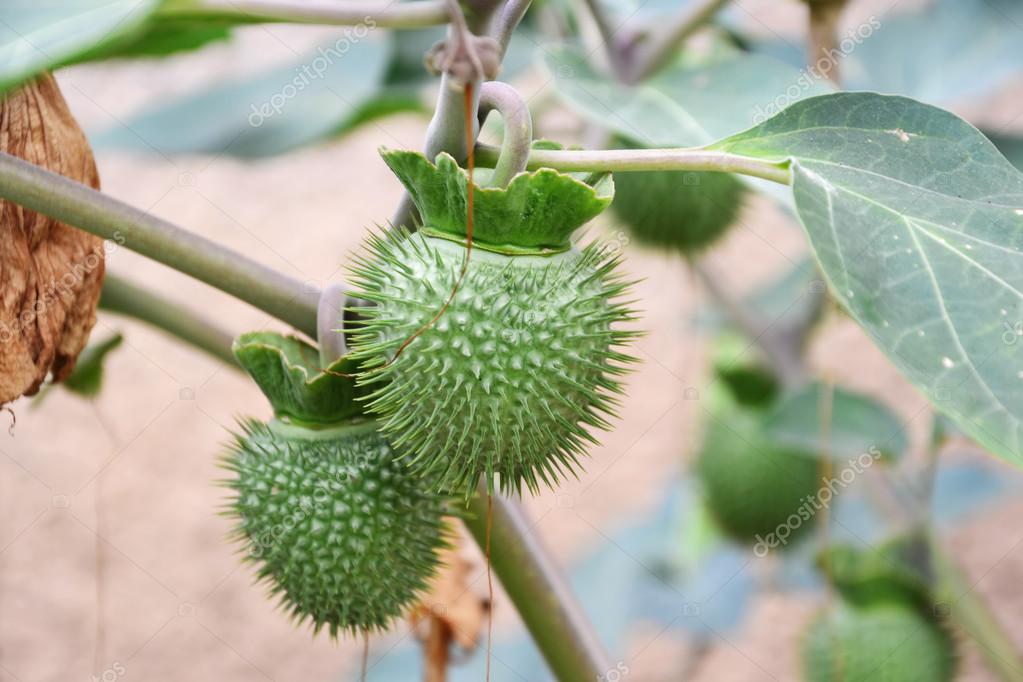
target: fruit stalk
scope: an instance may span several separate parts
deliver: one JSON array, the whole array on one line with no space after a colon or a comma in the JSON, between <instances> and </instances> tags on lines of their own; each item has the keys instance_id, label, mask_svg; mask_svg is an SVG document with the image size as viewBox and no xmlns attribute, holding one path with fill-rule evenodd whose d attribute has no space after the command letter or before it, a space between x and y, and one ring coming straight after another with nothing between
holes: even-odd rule
<instances>
[{"instance_id":1,"label":"fruit stalk","mask_svg":"<svg viewBox=\"0 0 1023 682\"><path fill-rule=\"evenodd\" d=\"M238 21L254 23L287 23L333 25L371 24L378 28L413 29L445 24L450 18L444 0L415 0L407 3L381 2L370 3L339 0L328 2L321 0L173 0L157 10L157 16L181 19Z\"/></svg>"},{"instance_id":2,"label":"fruit stalk","mask_svg":"<svg viewBox=\"0 0 1023 682\"><path fill-rule=\"evenodd\" d=\"M479 105L479 118L481 126L491 111L497 111L502 117L504 124L504 134L500 154L495 166L490 185L496 187L506 187L513 177L526 169L532 142L532 119L527 105L517 91L510 85L497 81L489 81L481 85Z\"/></svg>"}]
</instances>

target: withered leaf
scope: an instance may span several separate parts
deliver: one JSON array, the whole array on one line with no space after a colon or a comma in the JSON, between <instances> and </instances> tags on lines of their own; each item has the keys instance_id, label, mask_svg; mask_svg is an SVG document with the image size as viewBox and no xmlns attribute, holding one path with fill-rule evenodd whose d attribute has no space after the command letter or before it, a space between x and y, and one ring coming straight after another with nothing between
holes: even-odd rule
<instances>
[{"instance_id":1,"label":"withered leaf","mask_svg":"<svg viewBox=\"0 0 1023 682\"><path fill-rule=\"evenodd\" d=\"M23 395L34 395L51 371L55 382L69 376L94 324L104 271L103 240L12 203L0 199L0 406ZM72 115L52 75L45 74L0 99L0 150L98 189L99 179L93 155L83 132Z\"/></svg>"}]
</instances>

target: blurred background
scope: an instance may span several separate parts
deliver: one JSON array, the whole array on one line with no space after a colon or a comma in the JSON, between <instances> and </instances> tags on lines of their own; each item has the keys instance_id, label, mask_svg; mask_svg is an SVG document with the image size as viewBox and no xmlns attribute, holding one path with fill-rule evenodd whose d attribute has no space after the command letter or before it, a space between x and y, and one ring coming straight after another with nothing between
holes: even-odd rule
<instances>
[{"instance_id":1,"label":"blurred background","mask_svg":"<svg viewBox=\"0 0 1023 682\"><path fill-rule=\"evenodd\" d=\"M107 357L103 391L91 400L57 389L13 404L18 423L0 443L0 680L357 680L362 643L314 636L275 608L229 541L217 458L238 416L269 417L269 405L245 375L143 324L102 312L92 339L123 333L124 343ZM255 112L325 46L353 36L335 28L264 25L232 29L196 49L158 59L111 60L62 69L57 78L72 110L94 143L104 191L319 287L339 280L367 230L390 219L402 189L377 155L377 147L421 149L437 84L421 67L421 56L440 31L392 34L376 28L352 40L349 54L264 121ZM624 249L647 333L633 348L643 362L631 376L615 430L603 435L579 479L524 501L535 532L557 557L616 664L622 680L796 680L799 634L827 597L808 546L763 557L727 540L708 523L689 470L703 429L715 335L722 323L707 291L681 257L641 248L608 211L586 236L615 239ZM906 94L956 111L1015 152L1013 135L1023 135L1023 22L1005 3L964 0L853 0L843 16L843 32L877 20L878 28L840 62L847 88ZM944 446L931 509L947 550L965 569L969 590L985 600L1023 651L1023 534L1020 472L954 436ZM704 265L731 296L770 295L779 315L808 304L823 285L807 265L807 243L793 215L770 196L750 194L729 236L706 255ZM905 460L918 463L931 438L932 411L851 320L831 312L811 339L809 358L815 373L876 400L892 413L906 438ZM533 107L537 136L585 145L593 140L593 128L565 102L563 81L579 74L553 71L545 58L573 3L538 1L511 50L505 73ZM735 0L719 15L713 38L777 61L783 82L797 82L805 59L806 8L794 0ZM108 253L108 271L145 284L229 332L285 328L257 310L122 248ZM494 601L493 680L546 680L550 675L499 586ZM370 641L367 679L403 681L420 678L420 643L407 623ZM830 512L832 535L870 546L885 532L867 480L856 480ZM615 2L621 22L651 21L686 2ZM963 638L961 680L994 680L975 645ZM482 680L484 653L479 649L459 658L451 679ZM470 541L471 590L486 595L483 561ZM484 134L499 140L497 125Z\"/></svg>"}]
</instances>

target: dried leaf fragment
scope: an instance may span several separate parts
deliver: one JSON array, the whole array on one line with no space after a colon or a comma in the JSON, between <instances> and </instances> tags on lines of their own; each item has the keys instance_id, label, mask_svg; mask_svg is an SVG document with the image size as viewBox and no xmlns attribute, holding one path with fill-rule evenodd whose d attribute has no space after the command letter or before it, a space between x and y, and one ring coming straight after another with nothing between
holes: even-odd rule
<instances>
[{"instance_id":1,"label":"dried leaf fragment","mask_svg":"<svg viewBox=\"0 0 1023 682\"><path fill-rule=\"evenodd\" d=\"M23 395L34 395L51 371L55 382L69 376L94 324L104 271L103 240L13 203L0 199L0 406ZM99 179L93 156L83 132L72 115L52 75L45 74L0 99L0 150L98 189Z\"/></svg>"}]
</instances>

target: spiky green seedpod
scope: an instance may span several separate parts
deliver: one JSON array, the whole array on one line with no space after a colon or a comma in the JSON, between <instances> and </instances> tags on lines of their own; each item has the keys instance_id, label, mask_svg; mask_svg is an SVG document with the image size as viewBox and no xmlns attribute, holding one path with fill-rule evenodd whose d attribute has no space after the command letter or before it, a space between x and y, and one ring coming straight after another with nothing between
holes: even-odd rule
<instances>
[{"instance_id":1,"label":"spiky green seedpod","mask_svg":"<svg viewBox=\"0 0 1023 682\"><path fill-rule=\"evenodd\" d=\"M744 406L757 407L767 407L778 395L780 387L777 377L752 344L738 334L726 332L716 338L714 344L713 371L715 375L729 390L735 401Z\"/></svg>"},{"instance_id":2,"label":"spiky green seedpod","mask_svg":"<svg viewBox=\"0 0 1023 682\"><path fill-rule=\"evenodd\" d=\"M740 543L753 545L758 554L787 547L810 530L821 505L817 497L822 481L819 459L815 454L776 443L766 436L759 423L759 415L736 404L731 396L718 395L718 404L712 408L701 448L695 463L695 471L704 494L708 510L727 534Z\"/></svg>"},{"instance_id":3,"label":"spiky green seedpod","mask_svg":"<svg viewBox=\"0 0 1023 682\"><path fill-rule=\"evenodd\" d=\"M811 622L804 636L801 649L804 680L811 682L947 682L953 679L956 665L953 639L945 629L912 608L900 603L881 603L862 608L843 602L835 607L823 612Z\"/></svg>"},{"instance_id":4,"label":"spiky green seedpod","mask_svg":"<svg viewBox=\"0 0 1023 682\"><path fill-rule=\"evenodd\" d=\"M367 408L380 416L383 429L418 471L434 477L442 488L468 494L481 478L505 491L537 490L541 482L553 486L562 476L574 471L587 444L595 441L586 427L606 428L620 389L617 378L630 358L617 349L631 336L615 326L631 317L625 306L614 301L626 288L615 272L618 259L600 246L574 250L567 239L574 229L601 211L611 199L610 177L591 185L548 169L517 176L506 189L476 188L472 255L459 284L466 255L466 175L447 154L438 156L436 166L417 153L387 152L383 157L408 188L423 215L424 225L415 235L398 232L368 240L368 253L353 266L355 294L377 305L364 313L369 319L353 337L354 356L367 370L360 382L370 390Z\"/></svg>"},{"instance_id":5,"label":"spiky green seedpod","mask_svg":"<svg viewBox=\"0 0 1023 682\"><path fill-rule=\"evenodd\" d=\"M656 248L673 250L686 254L694 254L711 245L722 236L735 221L741 210L747 190L741 181L726 173L651 171L647 172L623 172L615 175L616 193L611 209L641 244ZM630 146L627 142L621 141L622 146Z\"/></svg>"},{"instance_id":6,"label":"spiky green seedpod","mask_svg":"<svg viewBox=\"0 0 1023 682\"><path fill-rule=\"evenodd\" d=\"M355 387L347 376L355 366L345 358L324 371L317 369L317 352L299 340L266 333L245 334L235 345L235 354L260 385L275 408L276 418L268 424L245 420L222 464L236 475L225 484L236 493L227 511L238 520L234 535L246 547L246 558L258 565L258 576L280 600L284 609L298 621L311 621L315 631L326 629L335 637L339 632L362 632L382 629L412 606L438 567L438 552L446 545L443 518L447 506L428 481L412 473L354 401Z\"/></svg>"}]
</instances>

